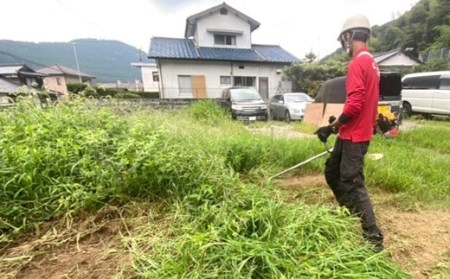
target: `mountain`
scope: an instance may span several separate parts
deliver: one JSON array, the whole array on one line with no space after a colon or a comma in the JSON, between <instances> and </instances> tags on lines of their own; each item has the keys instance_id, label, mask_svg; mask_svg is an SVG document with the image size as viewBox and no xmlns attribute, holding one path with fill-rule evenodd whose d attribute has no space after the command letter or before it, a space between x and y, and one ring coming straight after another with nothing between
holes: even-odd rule
<instances>
[{"instance_id":1,"label":"mountain","mask_svg":"<svg viewBox=\"0 0 450 279\"><path fill-rule=\"evenodd\" d=\"M0 40L0 64L25 63L34 70L54 64L58 64L77 69L75 52L77 57L80 71L96 77L95 82L103 83L120 81L125 82L133 82L137 79L140 80L141 76L138 68L131 66L132 62L150 62L146 54L134 47L119 41L111 40L83 39L79 39L68 42L44 42L38 43L4 40Z\"/></svg>"},{"instance_id":2,"label":"mountain","mask_svg":"<svg viewBox=\"0 0 450 279\"><path fill-rule=\"evenodd\" d=\"M421 0L409 11L402 15L398 18L381 26L373 26L373 38L371 46L377 51L387 51L399 47L403 49L408 49L413 50L417 54L421 52L450 47L450 0Z\"/></svg>"},{"instance_id":3,"label":"mountain","mask_svg":"<svg viewBox=\"0 0 450 279\"><path fill-rule=\"evenodd\" d=\"M376 25L372 27L372 35L369 44L372 52L384 52L399 48L409 52L416 57L426 57L433 53L440 54L432 56L435 58L449 60L450 56L450 0L420 0L407 12L395 19L380 26ZM321 59L321 63L334 59L341 56L343 52L339 47L336 51Z\"/></svg>"}]
</instances>

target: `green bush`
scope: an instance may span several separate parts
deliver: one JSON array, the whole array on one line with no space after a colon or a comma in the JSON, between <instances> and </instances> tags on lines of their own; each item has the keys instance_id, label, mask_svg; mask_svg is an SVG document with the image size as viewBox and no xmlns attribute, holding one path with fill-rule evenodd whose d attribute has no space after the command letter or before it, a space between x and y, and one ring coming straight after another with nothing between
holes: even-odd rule
<instances>
[{"instance_id":1,"label":"green bush","mask_svg":"<svg viewBox=\"0 0 450 279\"><path fill-rule=\"evenodd\" d=\"M222 121L228 117L228 113L222 108L213 100L204 100L200 101L196 101L191 103L187 111L190 116L195 119L205 122L212 123L216 123Z\"/></svg>"},{"instance_id":2,"label":"green bush","mask_svg":"<svg viewBox=\"0 0 450 279\"><path fill-rule=\"evenodd\" d=\"M133 99L140 98L140 95L134 93L124 92L119 92L114 95L115 98L124 99Z\"/></svg>"},{"instance_id":3,"label":"green bush","mask_svg":"<svg viewBox=\"0 0 450 279\"><path fill-rule=\"evenodd\" d=\"M70 83L66 85L68 86L67 87L68 91L73 93L77 94L82 91L86 89L87 85L86 83Z\"/></svg>"}]
</instances>

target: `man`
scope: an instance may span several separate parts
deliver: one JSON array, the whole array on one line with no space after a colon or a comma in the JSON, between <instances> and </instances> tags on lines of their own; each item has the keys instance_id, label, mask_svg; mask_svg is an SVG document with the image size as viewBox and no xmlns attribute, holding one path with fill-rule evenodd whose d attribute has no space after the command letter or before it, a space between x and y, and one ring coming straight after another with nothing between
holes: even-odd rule
<instances>
[{"instance_id":1,"label":"man","mask_svg":"<svg viewBox=\"0 0 450 279\"><path fill-rule=\"evenodd\" d=\"M364 238L372 244L375 252L383 250L383 236L376 223L376 219L368 193L364 185L364 157L367 152L373 133L377 115L377 107L379 95L379 69L372 56L368 51L367 43L370 33L370 27L368 19L362 15L354 15L346 20L338 39L348 55L352 58L347 68L346 93L346 100L342 114L336 119L331 119L330 125L319 128L316 133L321 141L326 142L331 133L339 133L330 157L326 162L325 173L326 180L339 204L348 208L351 213L360 216Z\"/></svg>"}]
</instances>

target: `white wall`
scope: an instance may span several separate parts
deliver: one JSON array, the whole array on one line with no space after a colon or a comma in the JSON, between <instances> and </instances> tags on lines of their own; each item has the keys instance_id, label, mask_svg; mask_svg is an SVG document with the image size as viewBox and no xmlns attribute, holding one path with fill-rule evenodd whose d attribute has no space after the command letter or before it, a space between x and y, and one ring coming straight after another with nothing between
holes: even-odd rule
<instances>
[{"instance_id":1,"label":"white wall","mask_svg":"<svg viewBox=\"0 0 450 279\"><path fill-rule=\"evenodd\" d=\"M256 77L256 87L258 87L258 77L268 77L269 83L269 98L273 96L277 91L277 89L286 92L291 90L291 84L288 82L282 82L282 73L276 72L284 67L281 65L231 62L196 61L164 60L160 60L160 69L162 89L160 94L161 98L192 98L192 95L185 94L185 95L179 93L178 80L178 75L185 75L189 76L196 75L205 75L207 96L209 98L220 98L223 89L232 85L220 85L220 76L249 76ZM239 66L245 66L241 70ZM278 88L281 83L282 88Z\"/></svg>"},{"instance_id":2,"label":"white wall","mask_svg":"<svg viewBox=\"0 0 450 279\"><path fill-rule=\"evenodd\" d=\"M214 45L214 32L208 32L208 30L219 30L233 32L242 32L242 34L236 36L236 46L230 46L220 45L220 47L245 48L251 48L251 28L249 23L230 12L225 15L221 15L218 11L210 16L201 18L197 23L197 28L195 36L198 46L217 47L219 46Z\"/></svg>"},{"instance_id":3,"label":"white wall","mask_svg":"<svg viewBox=\"0 0 450 279\"><path fill-rule=\"evenodd\" d=\"M132 63L132 67L133 66L140 68L143 86L143 91L146 92L159 92L160 89L159 82L155 81L153 81L153 72L159 72L156 64L144 63Z\"/></svg>"}]
</instances>

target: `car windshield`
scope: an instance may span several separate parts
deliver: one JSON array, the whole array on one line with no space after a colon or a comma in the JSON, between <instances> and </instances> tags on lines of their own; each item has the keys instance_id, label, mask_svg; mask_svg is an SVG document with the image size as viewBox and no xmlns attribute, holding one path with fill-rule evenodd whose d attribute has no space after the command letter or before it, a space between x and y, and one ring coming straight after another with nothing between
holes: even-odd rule
<instances>
[{"instance_id":1,"label":"car windshield","mask_svg":"<svg viewBox=\"0 0 450 279\"><path fill-rule=\"evenodd\" d=\"M231 89L230 92L231 100L234 101L238 101L257 100L261 100L261 98L257 91L253 89L241 88L239 89Z\"/></svg>"},{"instance_id":2,"label":"car windshield","mask_svg":"<svg viewBox=\"0 0 450 279\"><path fill-rule=\"evenodd\" d=\"M291 95L285 95L285 102L288 103L306 102L312 102L313 100L312 98L305 94L293 94Z\"/></svg>"}]
</instances>

